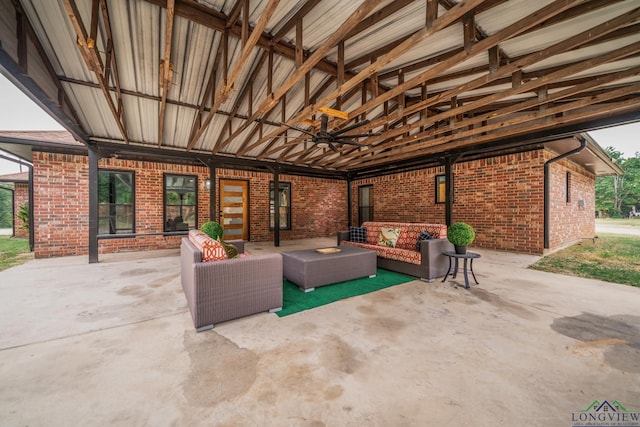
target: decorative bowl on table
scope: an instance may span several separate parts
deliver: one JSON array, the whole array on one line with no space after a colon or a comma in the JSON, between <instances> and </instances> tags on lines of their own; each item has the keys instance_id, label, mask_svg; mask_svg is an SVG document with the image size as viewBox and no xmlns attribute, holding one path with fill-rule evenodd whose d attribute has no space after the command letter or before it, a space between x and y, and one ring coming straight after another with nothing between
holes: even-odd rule
<instances>
[{"instance_id":1,"label":"decorative bowl on table","mask_svg":"<svg viewBox=\"0 0 640 427\"><path fill-rule=\"evenodd\" d=\"M316 249L316 253L317 252L321 254L331 254L341 252L341 249L336 247L330 247L326 248L322 248Z\"/></svg>"}]
</instances>

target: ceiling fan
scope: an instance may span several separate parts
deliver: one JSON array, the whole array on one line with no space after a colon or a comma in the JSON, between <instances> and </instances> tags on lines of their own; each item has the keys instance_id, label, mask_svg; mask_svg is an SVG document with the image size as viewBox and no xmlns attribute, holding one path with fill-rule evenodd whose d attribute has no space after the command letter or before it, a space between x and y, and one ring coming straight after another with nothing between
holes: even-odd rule
<instances>
[{"instance_id":1,"label":"ceiling fan","mask_svg":"<svg viewBox=\"0 0 640 427\"><path fill-rule=\"evenodd\" d=\"M339 130L331 132L328 132L328 115L322 113L320 129L317 133L313 133L306 130L295 127L290 127L311 136L310 140L320 148L328 148L335 152L338 152L338 145L346 144L363 147L368 145L356 142L352 140L353 138L375 136L382 134L378 132L376 133L356 134L344 135L348 132L370 123L369 119L358 122Z\"/></svg>"}]
</instances>

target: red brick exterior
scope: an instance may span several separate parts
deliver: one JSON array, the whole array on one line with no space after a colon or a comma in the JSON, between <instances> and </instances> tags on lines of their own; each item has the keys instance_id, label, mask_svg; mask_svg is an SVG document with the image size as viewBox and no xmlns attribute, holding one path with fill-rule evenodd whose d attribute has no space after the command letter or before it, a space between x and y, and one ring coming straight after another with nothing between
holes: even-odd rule
<instances>
[{"instance_id":1,"label":"red brick exterior","mask_svg":"<svg viewBox=\"0 0 640 427\"><path fill-rule=\"evenodd\" d=\"M407 222L440 223L445 223L445 204L435 204L435 176L444 174L444 167L438 167L366 179L357 180L352 183L352 224L357 225L359 221L358 214L358 186L373 185L373 209L375 221Z\"/></svg>"},{"instance_id":2,"label":"red brick exterior","mask_svg":"<svg viewBox=\"0 0 640 427\"><path fill-rule=\"evenodd\" d=\"M476 232L476 239L472 246L525 253L544 254L544 163L556 155L543 150L532 151L467 162L456 163L453 167L454 179L454 201L452 215L453 222L466 222L473 226ZM374 221L400 221L438 223L445 223L445 204L435 204L435 176L444 174L444 167L439 167L410 172L354 181L351 187L354 195L352 203L352 223L357 224L357 188L361 185L373 184ZM595 230L594 212L595 206L595 177L567 160L552 164L550 170L551 184L550 247L551 251L586 237L593 237ZM572 172L572 201L566 204L565 182L567 169ZM580 206L580 200L584 200L584 206Z\"/></svg>"},{"instance_id":3,"label":"red brick exterior","mask_svg":"<svg viewBox=\"0 0 640 427\"><path fill-rule=\"evenodd\" d=\"M88 254L88 219L89 215L88 180L88 157L79 155L68 155L38 152L34 152L34 200L35 256L39 258ZM163 173L198 175L198 220L200 224L209 218L209 192L205 188L205 180L208 176L208 168L180 165L106 158L99 161L99 168L114 170L133 171L135 177L136 237L99 239L99 253L175 248L179 247L180 236L163 236Z\"/></svg>"},{"instance_id":4,"label":"red brick exterior","mask_svg":"<svg viewBox=\"0 0 640 427\"><path fill-rule=\"evenodd\" d=\"M34 152L35 256L39 258L88 254L88 157L80 155L69 155L39 152ZM181 236L163 236L163 178L165 173L195 175L198 179L198 226L209 220L210 204L210 192L205 187L205 182L209 177L209 168L202 166L192 166L106 158L99 161L99 169L133 171L135 177L136 237L99 239L99 253L105 253L172 248L179 248ZM346 182L340 180L318 179L305 177L281 175L280 180L292 184L292 230L284 230L279 234L282 240L297 239L332 235L339 229L345 229L347 222ZM250 180L250 240L255 241L273 241L273 232L269 230L269 183L273 178L272 174L224 169L216 169L216 186L220 178Z\"/></svg>"},{"instance_id":5,"label":"red brick exterior","mask_svg":"<svg viewBox=\"0 0 640 427\"><path fill-rule=\"evenodd\" d=\"M549 237L550 249L557 249L568 246L582 239L595 237L595 222L594 218L595 206L595 176L569 161L564 160L559 162L551 164L550 171L551 186L550 191L550 200ZM569 200L567 202L567 171L570 175Z\"/></svg>"},{"instance_id":6,"label":"red brick exterior","mask_svg":"<svg viewBox=\"0 0 640 427\"><path fill-rule=\"evenodd\" d=\"M454 164L453 222L465 221L476 229L475 247L538 254L544 254L544 163L555 156L544 149ZM34 231L36 258L88 254L88 160L87 156L34 152ZM210 194L204 183L209 176L209 168L202 166L191 166L107 158L99 160L99 168L104 169L133 171L135 177L136 237L99 239L99 253L178 248L181 236L163 235L163 178L165 173L196 175L198 179L198 226L209 220ZM445 205L435 203L435 176L444 174L444 167L432 168L354 181L352 185L352 224L358 224L358 185L373 185L374 221L445 223ZM594 235L595 177L569 161L563 160L550 166L550 251L574 242ZM292 201L292 229L280 231L280 240L333 236L339 230L347 229L347 181L283 175L279 181L291 183ZM250 241L274 241L274 233L269 228L269 183L274 179L271 173L216 168L215 186L218 196L220 178L249 181L250 221ZM27 199L27 185L19 184L16 188L16 205ZM570 202L566 201L566 172L571 173Z\"/></svg>"},{"instance_id":7,"label":"red brick exterior","mask_svg":"<svg viewBox=\"0 0 640 427\"><path fill-rule=\"evenodd\" d=\"M14 205L13 209L14 215L14 236L21 238L28 238L29 234L28 229L23 227L23 221L18 216L19 211L20 213L20 208L24 203L28 203L29 197L29 187L27 183L14 183Z\"/></svg>"},{"instance_id":8,"label":"red brick exterior","mask_svg":"<svg viewBox=\"0 0 640 427\"><path fill-rule=\"evenodd\" d=\"M280 230L280 240L292 240L317 237L324 237L334 235L336 231L347 228L347 185L345 181L286 175L279 175L279 181L291 183L292 213L291 212L292 225L291 230ZM269 208L270 204L269 195L270 184L273 180L273 175L268 173L226 169L216 169L216 194L220 194L219 179L232 179L249 181L250 220L250 240L257 242L274 241L274 233L269 228Z\"/></svg>"}]
</instances>

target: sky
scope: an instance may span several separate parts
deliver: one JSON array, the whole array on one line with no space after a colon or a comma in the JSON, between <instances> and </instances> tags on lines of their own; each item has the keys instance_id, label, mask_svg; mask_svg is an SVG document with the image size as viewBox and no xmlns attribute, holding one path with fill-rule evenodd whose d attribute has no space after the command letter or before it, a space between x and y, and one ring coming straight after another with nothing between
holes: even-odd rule
<instances>
[{"instance_id":1,"label":"sky","mask_svg":"<svg viewBox=\"0 0 640 427\"><path fill-rule=\"evenodd\" d=\"M62 126L53 119L1 74L0 75L0 130L63 130ZM623 153L624 158L634 157L636 152L640 152L640 122L628 125L614 127L590 132L591 136L596 140L601 147L605 148L610 146ZM19 165L0 158L0 175L20 172ZM0 154L7 156L7 153L0 151Z\"/></svg>"}]
</instances>

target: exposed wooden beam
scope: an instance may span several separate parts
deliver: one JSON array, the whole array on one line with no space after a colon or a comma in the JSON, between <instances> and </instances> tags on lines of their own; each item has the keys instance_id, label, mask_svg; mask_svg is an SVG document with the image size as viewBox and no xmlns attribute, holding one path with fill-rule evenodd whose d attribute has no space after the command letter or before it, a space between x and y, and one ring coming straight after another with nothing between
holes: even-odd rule
<instances>
[{"instance_id":1,"label":"exposed wooden beam","mask_svg":"<svg viewBox=\"0 0 640 427\"><path fill-rule=\"evenodd\" d=\"M458 134L456 139L447 136L423 142L406 145L395 151L391 151L388 155L373 157L360 161L352 159L349 162L349 167L362 167L383 164L409 158L416 155L424 155L498 140L510 137L547 129L551 133L554 128L571 123L575 123L609 115L616 111L628 111L633 109L640 99L640 84L636 83L627 87L612 91L605 92L599 95L548 109L544 114L532 113L515 117L511 120L465 131ZM612 103L606 102L628 94L634 94L635 96L629 99ZM554 118L550 121L546 121L549 116Z\"/></svg>"},{"instance_id":2,"label":"exposed wooden beam","mask_svg":"<svg viewBox=\"0 0 640 427\"><path fill-rule=\"evenodd\" d=\"M381 0L365 0L343 23L339 28L330 35L326 39L301 66L297 68L293 75L289 76L284 83L262 102L252 117L251 121L248 121L236 131L232 137L235 137L245 130L253 121L257 120L260 116L273 109L281 97L303 78L327 53L337 45L347 33L374 9ZM279 128L279 131L267 138L269 140L290 128L284 125ZM265 142L262 137L261 142Z\"/></svg>"},{"instance_id":3,"label":"exposed wooden beam","mask_svg":"<svg viewBox=\"0 0 640 427\"><path fill-rule=\"evenodd\" d=\"M162 145L164 140L163 136L165 116L166 102L169 90L171 86L173 77L173 65L171 61L172 38L175 8L175 0L167 0L166 16L165 43L164 56L161 63L161 74L160 78L161 98L159 116L158 141L158 146Z\"/></svg>"},{"instance_id":4,"label":"exposed wooden beam","mask_svg":"<svg viewBox=\"0 0 640 427\"><path fill-rule=\"evenodd\" d=\"M350 114L359 114L375 107L385 101L387 101L410 88L417 87L426 82L432 77L444 72L456 64L470 57L484 52L488 49L508 39L516 36L522 33L527 29L532 27L557 14L581 2L580 0L557 0L552 3L495 33L494 35L476 43L472 46L470 52L462 51L450 57L446 60L418 74L403 84L396 87L366 104L361 106L350 112ZM504 72L513 72L513 68L504 67ZM459 6L456 6L448 11L446 16ZM452 95L453 96L464 91L460 90ZM471 10L465 10L465 14ZM485 79L489 79L488 75Z\"/></svg>"},{"instance_id":5,"label":"exposed wooden beam","mask_svg":"<svg viewBox=\"0 0 640 427\"><path fill-rule=\"evenodd\" d=\"M543 87L549 82L560 80L592 68L596 66L616 60L635 52L640 52L640 42L638 42L594 58L572 64L568 64L553 72L542 76L514 88L482 97L476 101L459 106L453 106L448 110L428 118L430 123L446 120L469 111L476 110L481 106L488 105L521 93L534 92ZM424 121L406 125L402 128L392 130L386 133L384 137L372 137L366 142L373 145L386 139L402 135L406 132L426 124ZM497 108L487 117L479 117L468 119L460 126L453 124L451 129L459 129L464 126L499 117L501 109ZM405 141L401 139L382 144L379 146L387 149L402 145ZM421 137L431 137L442 131L432 130L427 133L423 133ZM545 104L545 98L535 97L533 102L537 105ZM507 109L508 114L514 113L513 109Z\"/></svg>"},{"instance_id":6,"label":"exposed wooden beam","mask_svg":"<svg viewBox=\"0 0 640 427\"><path fill-rule=\"evenodd\" d=\"M370 65L351 78L343 85L322 98L313 105L308 106L304 108L293 118L289 121L288 125L293 125L300 122L317 108L316 105L324 105L335 99L340 95L350 90L361 83L366 79L399 56L405 53L421 41L440 30L447 27L458 20L465 14L482 4L485 0L469 0L464 2L460 2L448 12L436 20L431 28L422 30L416 33L395 48L378 58L376 62ZM262 138L267 140L272 138L285 130L288 126L281 126L279 129ZM394 93L389 99L398 94ZM355 112L353 115L360 114Z\"/></svg>"},{"instance_id":7,"label":"exposed wooden beam","mask_svg":"<svg viewBox=\"0 0 640 427\"><path fill-rule=\"evenodd\" d=\"M269 1L255 27L252 32L250 37L246 44L243 48L240 56L235 63L224 84L218 88L214 102L209 113L201 124L193 137L189 142L187 146L187 150L191 150L203 134L210 123L216 111L221 104L227 100L231 93L235 81L246 64L251 54L253 47L257 44L258 40L270 18L274 12L280 0L269 0Z\"/></svg>"},{"instance_id":8,"label":"exposed wooden beam","mask_svg":"<svg viewBox=\"0 0 640 427\"><path fill-rule=\"evenodd\" d=\"M87 67L95 74L108 106L124 140L128 145L129 141L128 134L123 119L122 103L120 98L117 99L118 106L114 103L109 90L108 83L104 77L103 73L104 69L100 58L95 49L89 47L88 42L89 37L85 26L80 15L80 13L74 0L63 0L64 6L75 30L77 35L78 47Z\"/></svg>"},{"instance_id":9,"label":"exposed wooden beam","mask_svg":"<svg viewBox=\"0 0 640 427\"><path fill-rule=\"evenodd\" d=\"M278 43L282 40L284 36L296 26L298 21L303 19L309 12L319 4L321 0L307 0L303 6L277 31L273 36L272 43Z\"/></svg>"},{"instance_id":10,"label":"exposed wooden beam","mask_svg":"<svg viewBox=\"0 0 640 427\"><path fill-rule=\"evenodd\" d=\"M224 126L232 130L232 121L248 94L251 93L252 83L257 77L258 73L261 71L264 64L268 57L270 56L268 51L263 51L255 64L253 65L253 69L249 77L245 82L246 83L239 94L235 99L233 107L227 120ZM214 154L217 153L225 147L230 141L225 135L221 133L212 151ZM230 131L230 135L234 134ZM224 144L225 137L227 138Z\"/></svg>"}]
</instances>

